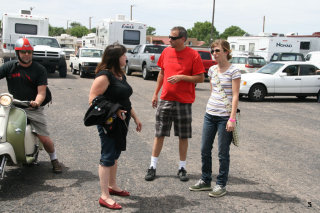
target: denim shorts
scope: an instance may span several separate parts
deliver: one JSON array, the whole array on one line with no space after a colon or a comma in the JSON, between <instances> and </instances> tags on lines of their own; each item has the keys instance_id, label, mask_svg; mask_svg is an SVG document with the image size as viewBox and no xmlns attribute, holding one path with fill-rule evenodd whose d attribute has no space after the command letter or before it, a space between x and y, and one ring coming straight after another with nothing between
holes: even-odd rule
<instances>
[{"instance_id":1,"label":"denim shorts","mask_svg":"<svg viewBox=\"0 0 320 213\"><path fill-rule=\"evenodd\" d=\"M166 136L170 136L171 126L174 121L174 132L175 136L179 136L181 138L192 138L192 126L191 128L192 116L191 103L181 103L174 101L170 101L160 100L159 105L157 109L156 116L156 122L155 126L156 130L155 136L158 137Z\"/></svg>"},{"instance_id":2,"label":"denim shorts","mask_svg":"<svg viewBox=\"0 0 320 213\"><path fill-rule=\"evenodd\" d=\"M100 165L108 167L110 167L114 165L116 160L120 157L121 151L117 149L116 148L116 143L115 139L108 136L105 132L102 126L98 125L97 128L99 133L101 144L101 150Z\"/></svg>"}]
</instances>

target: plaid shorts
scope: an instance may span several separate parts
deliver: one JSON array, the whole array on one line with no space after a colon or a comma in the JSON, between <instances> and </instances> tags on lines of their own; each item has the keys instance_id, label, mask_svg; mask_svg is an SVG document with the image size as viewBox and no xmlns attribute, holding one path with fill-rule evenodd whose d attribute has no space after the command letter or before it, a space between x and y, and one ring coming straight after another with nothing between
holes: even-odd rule
<instances>
[{"instance_id":1,"label":"plaid shorts","mask_svg":"<svg viewBox=\"0 0 320 213\"><path fill-rule=\"evenodd\" d=\"M191 108L192 104L190 103L182 103L171 101L160 100L159 105L157 109L156 116L156 122L155 126L156 130L155 136L158 137L166 136L170 136L171 126L174 121L174 132L175 136L179 136L181 138L192 138L192 130L191 126L192 120L192 112Z\"/></svg>"}]
</instances>

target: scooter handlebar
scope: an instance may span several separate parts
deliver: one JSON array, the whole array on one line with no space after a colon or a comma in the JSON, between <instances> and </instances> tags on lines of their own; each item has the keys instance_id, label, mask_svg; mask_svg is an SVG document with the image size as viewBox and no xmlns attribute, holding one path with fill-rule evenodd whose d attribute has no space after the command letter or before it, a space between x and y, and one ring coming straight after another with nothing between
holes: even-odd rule
<instances>
[{"instance_id":1,"label":"scooter handlebar","mask_svg":"<svg viewBox=\"0 0 320 213\"><path fill-rule=\"evenodd\" d=\"M13 101L13 105L21 108L27 108L31 106L30 101L22 101L15 99Z\"/></svg>"}]
</instances>

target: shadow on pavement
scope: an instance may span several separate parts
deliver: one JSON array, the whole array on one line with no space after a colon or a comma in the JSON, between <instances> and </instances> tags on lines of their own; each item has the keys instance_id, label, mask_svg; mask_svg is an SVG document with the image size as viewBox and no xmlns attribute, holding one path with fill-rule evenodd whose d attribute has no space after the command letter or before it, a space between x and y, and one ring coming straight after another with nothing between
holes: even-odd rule
<instances>
[{"instance_id":1,"label":"shadow on pavement","mask_svg":"<svg viewBox=\"0 0 320 213\"><path fill-rule=\"evenodd\" d=\"M234 196L253 199L259 200L263 200L268 202L279 203L301 203L301 200L296 197L287 197L279 195L275 193L270 193L258 191L249 191L245 192L228 192L227 196Z\"/></svg>"},{"instance_id":2,"label":"shadow on pavement","mask_svg":"<svg viewBox=\"0 0 320 213\"><path fill-rule=\"evenodd\" d=\"M55 174L51 172L52 167L50 162L39 162L39 164L30 166L14 167L6 172L5 177L0 182L0 200L4 201L9 200L18 199L22 198L27 197L35 192L44 191L56 192L60 192L69 187L81 187L83 182L93 181L97 181L99 180L98 176L94 175L90 172L82 170L74 170L70 172L68 167L63 166L63 173L59 174Z\"/></svg>"},{"instance_id":3,"label":"shadow on pavement","mask_svg":"<svg viewBox=\"0 0 320 213\"><path fill-rule=\"evenodd\" d=\"M169 196L154 197L150 197L130 196L129 199L136 202L128 204L123 204L121 205L125 208L133 208L137 210L134 212L147 212L145 213L154 212L174 212L178 209L184 208L190 206L196 206L200 204L199 202L192 201L188 201L185 197L174 195L167 195Z\"/></svg>"}]
</instances>

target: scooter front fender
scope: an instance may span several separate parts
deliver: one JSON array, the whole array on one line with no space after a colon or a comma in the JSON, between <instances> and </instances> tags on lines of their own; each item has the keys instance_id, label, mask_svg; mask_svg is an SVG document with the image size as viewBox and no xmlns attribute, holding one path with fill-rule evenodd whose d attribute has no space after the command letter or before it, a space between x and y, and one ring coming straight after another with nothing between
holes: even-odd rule
<instances>
[{"instance_id":1,"label":"scooter front fender","mask_svg":"<svg viewBox=\"0 0 320 213\"><path fill-rule=\"evenodd\" d=\"M0 145L0 157L1 155L5 155L9 156L14 164L17 164L16 156L13 148L11 144L7 142L1 142Z\"/></svg>"}]
</instances>

